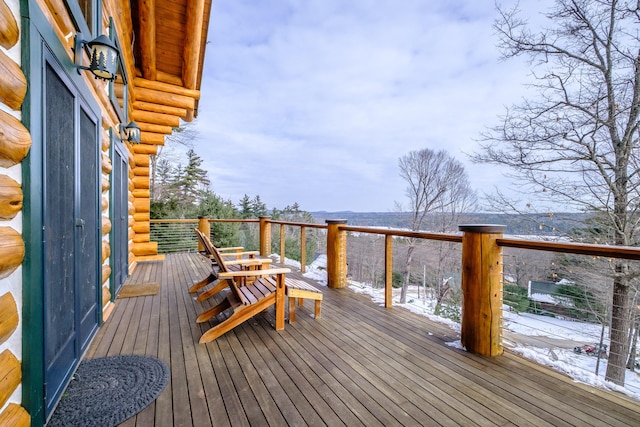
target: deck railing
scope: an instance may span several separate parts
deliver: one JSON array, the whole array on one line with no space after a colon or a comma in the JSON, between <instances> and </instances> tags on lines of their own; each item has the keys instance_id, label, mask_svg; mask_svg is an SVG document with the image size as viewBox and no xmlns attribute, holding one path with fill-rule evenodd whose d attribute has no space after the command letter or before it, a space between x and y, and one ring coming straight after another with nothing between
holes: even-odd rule
<instances>
[{"instance_id":1,"label":"deck railing","mask_svg":"<svg viewBox=\"0 0 640 427\"><path fill-rule=\"evenodd\" d=\"M150 240L158 243L158 253L162 254L176 252L194 251L198 248L194 233L194 228L198 226L198 219L167 219L165 220L150 220Z\"/></svg>"},{"instance_id":2,"label":"deck railing","mask_svg":"<svg viewBox=\"0 0 640 427\"><path fill-rule=\"evenodd\" d=\"M300 269L303 274L306 270L307 248L307 230L309 229L326 230L328 226L320 224L300 223L284 221L268 220L269 223L279 225L279 245L280 263L285 263L286 245L286 227L289 227L299 229L299 251Z\"/></svg>"},{"instance_id":3,"label":"deck railing","mask_svg":"<svg viewBox=\"0 0 640 427\"><path fill-rule=\"evenodd\" d=\"M247 219L243 220L237 219L207 219L203 223L203 219L154 219L150 220L150 231L151 241L158 243L158 253L163 254L175 252L192 252L198 250L198 243L194 233L194 228L199 228L203 231L206 223L207 235L211 235L211 230L208 224L211 222L223 224L256 223L260 221L253 219ZM234 245L239 244L239 242L234 242Z\"/></svg>"},{"instance_id":4,"label":"deck railing","mask_svg":"<svg viewBox=\"0 0 640 427\"><path fill-rule=\"evenodd\" d=\"M640 248L561 242L553 242L506 238L502 235L506 227L499 225L459 225L460 234L429 233L367 227L355 227L347 225L347 220L327 220L325 224L299 223L273 220L269 217L251 220L210 219L205 217L198 220L152 221L152 232L156 226L158 233L168 232L170 237L162 237L176 249L182 247L195 250L196 242L192 228L197 224L203 232L210 234L210 224L217 222L250 222L259 224L260 252L262 256L271 255L272 225L279 225L280 254L282 262L286 250L285 227L300 228L300 259L306 259L306 229L319 229L326 233L327 279L329 287L340 288L347 285L347 233L366 233L384 236L384 265L385 307L391 307L394 238L408 238L447 242L461 245L461 281L464 300L462 311L461 331L462 343L468 351L487 356L496 356L503 352L502 342L503 248L517 248L521 249L633 260L640 260ZM301 268L304 269L305 262L301 262Z\"/></svg>"}]
</instances>

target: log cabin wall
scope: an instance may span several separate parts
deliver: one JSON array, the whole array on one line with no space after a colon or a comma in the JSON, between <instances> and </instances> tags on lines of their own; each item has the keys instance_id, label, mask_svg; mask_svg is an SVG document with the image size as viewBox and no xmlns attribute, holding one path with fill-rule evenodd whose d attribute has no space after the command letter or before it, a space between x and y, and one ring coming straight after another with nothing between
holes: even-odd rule
<instances>
[{"instance_id":1,"label":"log cabin wall","mask_svg":"<svg viewBox=\"0 0 640 427\"><path fill-rule=\"evenodd\" d=\"M26 79L20 68L21 52L19 17L20 8L18 0L0 0L0 211L0 425L24 426L29 425L30 416L21 405L22 353L22 322L20 312L22 301L22 278L20 266L23 260L25 246L22 237L22 219L21 214L23 198L21 161L28 153L31 143L29 133L21 123L20 109L27 90Z\"/></svg>"},{"instance_id":2,"label":"log cabin wall","mask_svg":"<svg viewBox=\"0 0 640 427\"><path fill-rule=\"evenodd\" d=\"M128 196L128 260L130 270L140 261L158 259L157 244L150 241L149 224L150 199L149 180L149 158L182 121L190 121L196 116L211 0L158 0L151 2L140 0L98 0L101 10L101 33L106 34L114 30L119 40L124 67L128 76L126 112L129 120L136 121L142 131L140 144L125 143L129 165ZM20 7L38 8L54 36L64 49L61 55L70 55L62 64L73 63L74 36L78 31L66 4L74 0L0 0L0 334L0 425L28 425L33 418L38 425L43 422L41 395L42 383L37 383L40 374L33 374L33 367L38 368L38 361L22 361L24 345L37 353L38 340L28 336L33 328L42 330L42 326L35 323L23 328L23 301L27 300L26 282L32 288L40 284L32 282L27 262L22 266L25 255L25 243L22 233L24 224L37 229L41 224L23 223L22 207L24 170L21 163L29 153L32 142L30 133L22 123L21 109L27 90L27 80L21 68L21 58L34 47L22 44L21 27L21 16L31 16ZM83 70L81 76L89 96L95 100L100 110L99 130L101 146L100 230L102 319L106 320L114 307L111 259L113 248L110 235L112 224L110 205L112 190L110 186L113 168L111 156L113 134L118 132L121 121L110 100L108 83L95 79ZM156 21L171 26L167 31L156 31ZM32 93L39 93L38 80L33 80ZM76 73L68 64L67 73ZM31 408L31 415L23 407ZM122 84L117 90L125 91Z\"/></svg>"},{"instance_id":3,"label":"log cabin wall","mask_svg":"<svg viewBox=\"0 0 640 427\"><path fill-rule=\"evenodd\" d=\"M157 243L150 240L150 156L156 154L158 146L164 145L165 136L169 135L185 121L192 121L197 114L197 109L211 5L211 0L182 0L149 2L148 1L104 1L103 18L112 17L115 23L125 59L125 68L130 80L128 87L129 104L128 108L129 118L137 123L141 130L141 144L130 145L130 224L131 230L130 259L131 267L141 261L162 259L157 252Z\"/></svg>"},{"instance_id":4,"label":"log cabin wall","mask_svg":"<svg viewBox=\"0 0 640 427\"><path fill-rule=\"evenodd\" d=\"M105 0L102 4L102 29L108 29L113 24L120 43L126 73L129 77L127 110L129 118L137 123L141 130L141 144L126 144L129 152L129 238L129 260L130 270L134 268L137 262L162 259L157 253L157 243L150 240L150 156L156 154L158 146L164 145L164 138L180 126L182 121L192 121L197 114L197 104L200 97L200 83L212 0L189 0L155 1L153 9L149 9L149 1ZM116 129L119 123L108 97L104 82L86 76L86 81L103 107L102 204L103 211L102 228L104 234L102 279L105 320L112 310L110 281L111 271L108 257L111 222L108 216L109 192L109 176L112 168L109 154L111 146L109 130ZM67 35L76 33L71 17L66 12L64 0L37 0L60 40L66 44L71 55L74 38ZM156 21L169 26L166 31L158 30Z\"/></svg>"},{"instance_id":5,"label":"log cabin wall","mask_svg":"<svg viewBox=\"0 0 640 427\"><path fill-rule=\"evenodd\" d=\"M71 9L90 4L71 0L0 0L0 154L0 425L28 425L30 420L36 424L44 424L42 360L37 351L41 344L43 326L38 298L42 291L31 292L41 278L37 260L22 262L26 255L22 227L37 228L42 225L30 215L30 202L22 215L22 184L30 182L28 196L38 190L30 174L42 172L31 169L39 161L21 163L31 148L31 134L22 123L21 110L30 72L26 78L21 69L39 69L41 65L30 52L35 49L33 43L20 43L21 39L29 41L32 29L31 12L37 10L38 32L45 30L47 43L56 41L56 57L65 73L71 76L85 96L91 99L98 115L100 158L100 218L99 222L101 265L99 284L102 320L106 320L115 306L114 283L111 261L115 243L111 231L114 225L110 205L114 191L111 187L114 167L112 162L114 134L118 134L122 117L111 102L108 83L94 79L86 70L76 75L73 66L74 37L78 32L77 15ZM113 86L121 98L129 100L122 107L128 114L128 119L136 122L142 131L140 144L125 143L128 172L128 225L127 257L130 271L140 261L158 259L156 243L150 241L149 218L150 205L149 174L150 155L154 155L167 136L184 121L193 120L197 112L211 0L95 0L89 5L97 5L100 12L95 33L116 36L119 42L124 72L128 77L128 85ZM40 79L32 77L33 94L39 92ZM41 242L29 237L27 247L36 248ZM37 96L29 95L33 105L39 102ZM25 25L27 35L21 36L20 25ZM34 138L41 139L40 132L32 129ZM30 58L25 64L20 64L21 58ZM31 118L37 120L31 111Z\"/></svg>"}]
</instances>

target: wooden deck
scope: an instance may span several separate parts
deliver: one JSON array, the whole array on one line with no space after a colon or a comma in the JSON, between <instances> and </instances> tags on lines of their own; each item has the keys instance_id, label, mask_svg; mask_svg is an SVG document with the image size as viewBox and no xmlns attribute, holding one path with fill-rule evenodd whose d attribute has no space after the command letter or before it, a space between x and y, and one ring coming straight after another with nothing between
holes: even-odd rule
<instances>
[{"instance_id":1,"label":"wooden deck","mask_svg":"<svg viewBox=\"0 0 640 427\"><path fill-rule=\"evenodd\" d=\"M258 316L211 343L200 345L197 340L209 324L195 325L195 315L211 304L198 303L187 291L188 286L207 275L209 263L196 254L169 255L164 262L143 263L137 266L130 280L139 282L160 281L159 295L119 299L111 316L98 333L87 354L88 358L122 354L144 354L159 357L171 367L171 382L155 402L122 426L221 426L226 425L291 426L390 426L473 425L496 426L512 425L533 426L640 426L640 403L576 383L558 374L511 354L493 359L474 356L444 343L458 339L450 329L400 308L386 309L347 289L337 290L325 288L321 319L312 319L313 304L309 302L298 311L297 321L280 332L274 331L272 310Z\"/></svg>"}]
</instances>

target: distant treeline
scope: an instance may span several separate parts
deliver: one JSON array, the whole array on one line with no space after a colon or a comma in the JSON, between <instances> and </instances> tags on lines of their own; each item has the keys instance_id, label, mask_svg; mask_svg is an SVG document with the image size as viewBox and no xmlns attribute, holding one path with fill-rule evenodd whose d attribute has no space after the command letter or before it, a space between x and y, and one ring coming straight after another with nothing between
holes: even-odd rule
<instances>
[{"instance_id":1,"label":"distant treeline","mask_svg":"<svg viewBox=\"0 0 640 427\"><path fill-rule=\"evenodd\" d=\"M568 234L580 228L584 228L585 224L592 214L582 213L562 213L532 214L471 213L463 214L460 224L498 224L507 226L505 234L518 235L529 235L554 236ZM349 211L335 212L328 212L320 211L310 213L316 221L321 223L329 219L344 219L348 221L348 225L359 226L372 226L404 229L409 228L411 223L410 219L412 214L407 212L353 212ZM438 230L435 225L442 223L437 220L439 213L433 213L428 215L423 231L440 232L452 232L458 230Z\"/></svg>"}]
</instances>

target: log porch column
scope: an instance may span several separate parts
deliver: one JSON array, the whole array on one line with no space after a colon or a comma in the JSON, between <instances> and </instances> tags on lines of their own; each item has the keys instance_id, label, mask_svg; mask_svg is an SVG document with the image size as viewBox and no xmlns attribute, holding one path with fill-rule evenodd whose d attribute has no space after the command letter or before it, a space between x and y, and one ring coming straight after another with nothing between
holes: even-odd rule
<instances>
[{"instance_id":1,"label":"log porch column","mask_svg":"<svg viewBox=\"0 0 640 427\"><path fill-rule=\"evenodd\" d=\"M462 285L463 299L461 333L461 344L471 353L492 357L501 355L503 351L501 339L502 325L502 275L503 271L502 256L502 249L497 245L496 240L502 237L506 226L500 225L460 225L459 229L463 232L462 245Z\"/></svg>"},{"instance_id":2,"label":"log porch column","mask_svg":"<svg viewBox=\"0 0 640 427\"><path fill-rule=\"evenodd\" d=\"M263 257L268 257L271 253L271 227L270 216L259 216L260 232L260 255Z\"/></svg>"},{"instance_id":3,"label":"log porch column","mask_svg":"<svg viewBox=\"0 0 640 427\"><path fill-rule=\"evenodd\" d=\"M211 229L209 220L210 216L202 216L198 217L199 222L198 223L198 230L208 237L211 238ZM200 252L205 250L204 246L203 245L200 241L200 239L198 239L198 251Z\"/></svg>"},{"instance_id":4,"label":"log porch column","mask_svg":"<svg viewBox=\"0 0 640 427\"><path fill-rule=\"evenodd\" d=\"M346 232L341 230L339 226L346 224L348 220L338 220L325 220L328 225L327 242L327 266L328 286L332 288L342 288L346 286L347 265L346 260Z\"/></svg>"}]
</instances>

